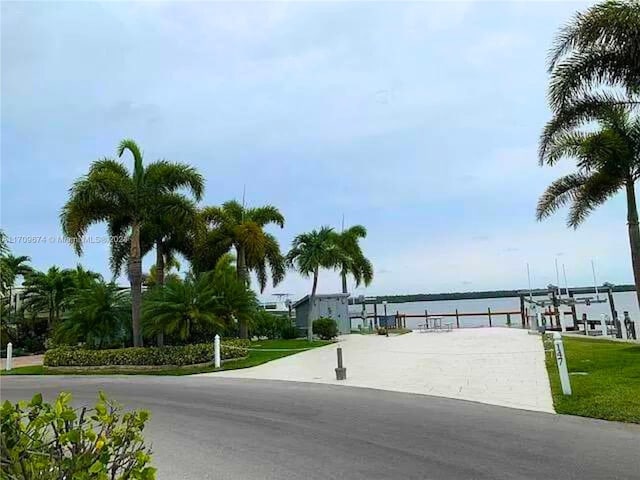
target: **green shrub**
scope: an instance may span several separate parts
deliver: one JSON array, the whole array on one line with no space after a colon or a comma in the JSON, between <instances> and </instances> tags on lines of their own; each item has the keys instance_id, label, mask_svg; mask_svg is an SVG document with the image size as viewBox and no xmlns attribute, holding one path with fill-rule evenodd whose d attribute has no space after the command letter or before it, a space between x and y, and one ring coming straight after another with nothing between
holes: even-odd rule
<instances>
[{"instance_id":1,"label":"green shrub","mask_svg":"<svg viewBox=\"0 0 640 480\"><path fill-rule=\"evenodd\" d=\"M298 330L295 326L291 325L287 325L289 326L285 326L281 329L280 334L281 338L287 340L294 339L298 338Z\"/></svg>"},{"instance_id":2,"label":"green shrub","mask_svg":"<svg viewBox=\"0 0 640 480\"><path fill-rule=\"evenodd\" d=\"M75 410L70 406L71 394L62 392L53 405L42 401L42 394L36 394L30 402L19 402L15 405L5 401L0 410L1 415L0 464L3 479L38 480L56 480L60 479L89 480L124 479L151 480L155 478L156 469L150 466L151 452L144 444L142 432L150 414L145 411L123 412L120 406L108 400L101 392L94 408Z\"/></svg>"},{"instance_id":3,"label":"green shrub","mask_svg":"<svg viewBox=\"0 0 640 480\"><path fill-rule=\"evenodd\" d=\"M383 327L378 327L377 330L378 335L387 335L388 333L388 332L387 328Z\"/></svg>"},{"instance_id":4,"label":"green shrub","mask_svg":"<svg viewBox=\"0 0 640 480\"><path fill-rule=\"evenodd\" d=\"M257 310L252 317L249 326L249 332L251 336L264 337L271 339L280 338L283 329L291 325L291 321L287 316L279 315L275 315L264 310Z\"/></svg>"},{"instance_id":5,"label":"green shrub","mask_svg":"<svg viewBox=\"0 0 640 480\"><path fill-rule=\"evenodd\" d=\"M321 339L325 340L329 340L338 336L338 330L336 321L334 319L325 317L321 317L313 321L313 333L318 335Z\"/></svg>"},{"instance_id":6,"label":"green shrub","mask_svg":"<svg viewBox=\"0 0 640 480\"><path fill-rule=\"evenodd\" d=\"M64 366L101 366L124 365L147 366L159 366L163 365L182 366L211 362L213 358L213 342L209 343L180 346L154 347L138 347L103 350L93 350L70 347L62 347L46 351L44 358L44 365L53 367ZM245 340L226 340L221 345L221 359L227 359L238 358L246 356L249 342Z\"/></svg>"}]
</instances>

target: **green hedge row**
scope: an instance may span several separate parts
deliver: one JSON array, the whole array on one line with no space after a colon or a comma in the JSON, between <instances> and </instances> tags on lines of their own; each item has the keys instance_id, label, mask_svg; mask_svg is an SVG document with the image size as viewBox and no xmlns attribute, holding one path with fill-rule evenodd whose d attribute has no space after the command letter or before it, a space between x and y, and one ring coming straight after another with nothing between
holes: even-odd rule
<instances>
[{"instance_id":1,"label":"green hedge row","mask_svg":"<svg viewBox=\"0 0 640 480\"><path fill-rule=\"evenodd\" d=\"M44 365L52 367L71 366L81 367L88 366L131 365L142 366L160 366L164 365L181 366L213 362L213 342L209 343L188 345L182 346L151 347L140 347L100 350L95 350L73 347L61 347L49 350L44 355ZM228 340L221 343L221 359L227 359L238 358L247 356L249 340Z\"/></svg>"}]
</instances>

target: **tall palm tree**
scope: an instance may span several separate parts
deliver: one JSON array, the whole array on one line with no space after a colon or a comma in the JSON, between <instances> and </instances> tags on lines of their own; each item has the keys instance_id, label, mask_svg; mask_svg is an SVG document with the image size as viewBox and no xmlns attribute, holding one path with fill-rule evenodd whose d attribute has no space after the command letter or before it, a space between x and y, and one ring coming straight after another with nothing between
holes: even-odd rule
<instances>
[{"instance_id":1,"label":"tall palm tree","mask_svg":"<svg viewBox=\"0 0 640 480\"><path fill-rule=\"evenodd\" d=\"M336 242L336 235L332 228L324 226L320 229L298 235L293 240L291 249L287 255L286 259L289 266L295 269L302 275L306 277L313 276L313 283L309 303L310 307L307 322L307 336L309 341L313 340L312 321L313 315L312 311L315 301L319 272L320 268L336 269L350 260Z\"/></svg>"},{"instance_id":2,"label":"tall palm tree","mask_svg":"<svg viewBox=\"0 0 640 480\"><path fill-rule=\"evenodd\" d=\"M541 164L553 165L562 158L574 158L577 162L578 171L560 178L551 184L540 198L537 209L537 218L540 220L550 215L564 205L571 203L567 224L576 229L594 209L622 190L626 192L628 232L637 297L640 306L640 231L635 193L635 183L640 177L640 117L631 115L627 108L617 105L607 109L601 108L597 118L600 129L594 130L589 121L586 129L575 128L571 131L562 130L542 139L540 160Z\"/></svg>"},{"instance_id":3,"label":"tall palm tree","mask_svg":"<svg viewBox=\"0 0 640 480\"><path fill-rule=\"evenodd\" d=\"M556 112L576 103L588 103L592 105L617 103L637 104L640 99L640 60L638 56L640 49L640 3L636 0L607 1L594 5L582 13L578 13L558 34L550 54L549 70L551 74L549 97L551 105ZM622 96L610 87L621 89L626 93Z\"/></svg>"},{"instance_id":4,"label":"tall palm tree","mask_svg":"<svg viewBox=\"0 0 640 480\"><path fill-rule=\"evenodd\" d=\"M367 233L366 228L361 225L356 225L335 234L335 241L339 248L343 251L345 258L341 263L339 267L342 281L342 293L348 293L347 282L347 275L353 275L357 287L363 282L367 287L373 279L373 264L365 257L359 244L359 240L366 237Z\"/></svg>"},{"instance_id":5,"label":"tall palm tree","mask_svg":"<svg viewBox=\"0 0 640 480\"><path fill-rule=\"evenodd\" d=\"M213 250L228 251L233 247L236 251L237 265L237 275L249 285L250 281L249 272L255 271L260 287L260 291L264 291L267 283L267 265L270 270L273 286L277 285L285 276L285 261L277 241L274 236L264 231L264 227L270 224L275 224L284 228L284 217L276 207L269 205L253 208L246 208L238 202L234 200L226 202L220 207L208 207L202 210L202 216L206 223L212 224L216 231L211 233L211 239L219 244Z\"/></svg>"},{"instance_id":6,"label":"tall palm tree","mask_svg":"<svg viewBox=\"0 0 640 480\"><path fill-rule=\"evenodd\" d=\"M197 211L194 204L188 199L179 195L172 195L176 205L169 211L165 211L161 208L154 209L140 228L140 245L141 257L145 256L155 248L156 261L150 272L151 276L143 276L143 284L151 287L165 285L166 271L173 266L179 266L175 256L179 254L187 255L189 251L188 237L197 219ZM113 271L119 271L130 255L129 242L124 242L114 246L112 253L111 263ZM164 335L161 330L156 337L156 343L159 347L164 345Z\"/></svg>"},{"instance_id":7,"label":"tall palm tree","mask_svg":"<svg viewBox=\"0 0 640 480\"><path fill-rule=\"evenodd\" d=\"M65 303L74 289L73 279L68 270L62 270L55 266L49 268L47 272L33 272L26 277L24 283L24 308L33 313L47 313L47 327L50 328L60 320Z\"/></svg>"},{"instance_id":8,"label":"tall palm tree","mask_svg":"<svg viewBox=\"0 0 640 480\"><path fill-rule=\"evenodd\" d=\"M88 174L75 182L70 191L70 196L61 213L62 228L65 234L74 240L74 246L78 254L82 253L82 237L93 223L107 222L110 234L113 238L112 251L118 250L117 239L129 233L128 275L131 284L133 341L135 346L142 345L140 317L142 286L142 257L140 237L142 225L157 216L159 211L181 215L183 203L183 196L175 192L186 187L198 201L201 197L204 189L204 180L196 170L188 165L160 160L144 166L142 153L135 142L127 139L121 142L117 151L119 158L127 151L133 156L134 166L132 173L120 162L107 158L96 161L91 165ZM116 269L117 264L111 266Z\"/></svg>"}]
</instances>

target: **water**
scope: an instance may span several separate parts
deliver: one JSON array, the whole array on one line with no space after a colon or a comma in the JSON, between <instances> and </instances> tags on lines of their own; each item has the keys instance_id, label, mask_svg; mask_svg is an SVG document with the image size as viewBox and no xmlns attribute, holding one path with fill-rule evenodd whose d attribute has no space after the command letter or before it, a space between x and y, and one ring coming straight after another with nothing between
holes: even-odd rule
<instances>
[{"instance_id":1,"label":"water","mask_svg":"<svg viewBox=\"0 0 640 480\"><path fill-rule=\"evenodd\" d=\"M486 312L489 307L492 311L492 326L505 326L507 318L505 315L493 315L496 311L520 311L520 301L518 297L506 297L508 298L451 300L421 302L387 303L387 315L393 315L397 312L409 314L424 314L426 308L430 315L448 313L455 313L456 307L460 315L460 327L481 327L490 325L488 315L469 317L463 317L464 313ZM616 311L621 319L623 311L628 311L633 320L639 319L640 315L635 292L618 292L613 294ZM612 315L608 301L605 303L576 306L577 315L580 319L585 312L589 319L600 319L601 314ZM406 318L407 328L417 328L418 324L424 323L424 318ZM349 305L350 315L359 315L362 311L362 305ZM511 315L512 326L521 326L521 318L519 314ZM357 328L361 323L361 319L352 319L352 328ZM384 308L383 304L378 304L378 315L384 315ZM571 315L565 315L567 327L572 325ZM367 305L367 314L373 314L373 305ZM595 297L595 294L580 296L576 295L576 298ZM571 311L568 306L560 307L560 311ZM606 293L600 296L601 300L607 298ZM445 321L451 321L455 323L455 316ZM546 297L535 297L540 300Z\"/></svg>"}]
</instances>

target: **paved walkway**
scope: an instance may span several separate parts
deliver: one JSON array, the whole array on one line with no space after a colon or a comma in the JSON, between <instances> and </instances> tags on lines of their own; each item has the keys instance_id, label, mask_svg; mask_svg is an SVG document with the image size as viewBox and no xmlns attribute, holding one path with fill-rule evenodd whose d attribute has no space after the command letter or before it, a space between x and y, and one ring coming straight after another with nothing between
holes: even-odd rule
<instances>
[{"instance_id":1,"label":"paved walkway","mask_svg":"<svg viewBox=\"0 0 640 480\"><path fill-rule=\"evenodd\" d=\"M43 361L44 355L29 355L27 356L13 357L13 368L27 366L38 365L42 365ZM0 369L5 370L6 359L2 358L0 361Z\"/></svg>"},{"instance_id":2,"label":"paved walkway","mask_svg":"<svg viewBox=\"0 0 640 480\"><path fill-rule=\"evenodd\" d=\"M335 381L336 345L318 348L280 359L253 368L213 373L202 375L224 377L283 380L335 384L448 397L529 410L554 412L545 364L543 346L540 338L519 329L494 328L456 330L446 333L425 333L413 332L402 336L350 335L341 338L345 365L347 369L347 381Z\"/></svg>"}]
</instances>

